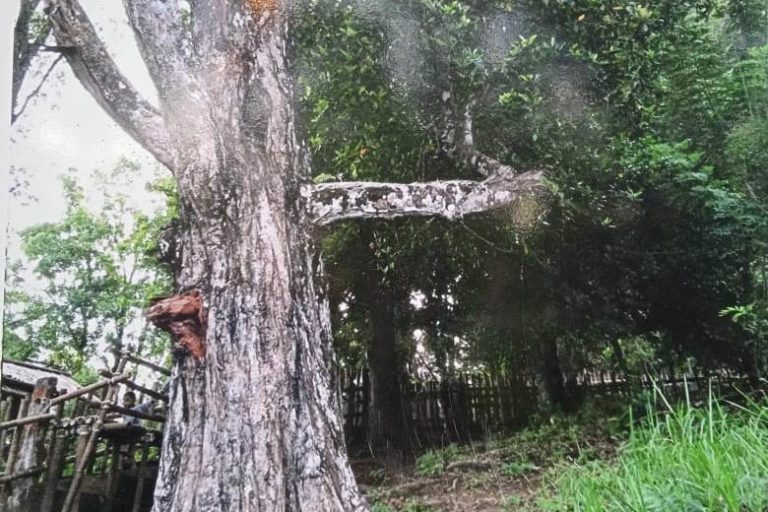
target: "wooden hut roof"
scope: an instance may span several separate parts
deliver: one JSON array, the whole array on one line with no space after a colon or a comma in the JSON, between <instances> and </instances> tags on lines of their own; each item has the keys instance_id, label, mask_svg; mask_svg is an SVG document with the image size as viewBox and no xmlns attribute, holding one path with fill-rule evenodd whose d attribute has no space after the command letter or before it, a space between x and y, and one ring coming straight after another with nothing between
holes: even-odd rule
<instances>
[{"instance_id":1,"label":"wooden hut roof","mask_svg":"<svg viewBox=\"0 0 768 512\"><path fill-rule=\"evenodd\" d=\"M57 388L66 392L72 391L81 387L79 383L73 379L71 375L63 371L48 367L40 363L15 361L7 359L2 359L2 381L4 385L9 387L31 391L36 381L41 378L48 377L57 377Z\"/></svg>"}]
</instances>

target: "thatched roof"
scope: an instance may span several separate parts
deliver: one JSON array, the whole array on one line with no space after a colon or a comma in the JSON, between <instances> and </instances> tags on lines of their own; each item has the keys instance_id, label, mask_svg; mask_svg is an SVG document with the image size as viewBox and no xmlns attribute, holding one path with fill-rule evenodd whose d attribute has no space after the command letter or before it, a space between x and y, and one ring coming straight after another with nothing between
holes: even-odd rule
<instances>
[{"instance_id":1,"label":"thatched roof","mask_svg":"<svg viewBox=\"0 0 768 512\"><path fill-rule=\"evenodd\" d=\"M4 386L23 390L27 391L31 391L36 381L41 378L48 377L57 377L57 388L66 392L72 391L81 387L68 373L55 369L47 367L41 363L15 361L4 359L2 361L2 382Z\"/></svg>"}]
</instances>

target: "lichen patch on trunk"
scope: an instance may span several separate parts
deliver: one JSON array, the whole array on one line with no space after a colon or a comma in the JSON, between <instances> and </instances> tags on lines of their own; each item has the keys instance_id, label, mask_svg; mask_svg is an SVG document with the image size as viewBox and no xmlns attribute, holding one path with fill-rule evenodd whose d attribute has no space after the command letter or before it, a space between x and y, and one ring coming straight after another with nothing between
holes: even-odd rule
<instances>
[{"instance_id":1,"label":"lichen patch on trunk","mask_svg":"<svg viewBox=\"0 0 768 512\"><path fill-rule=\"evenodd\" d=\"M206 315L202 297L199 291L195 290L185 293L158 300L147 310L147 318L157 327L170 333L175 343L190 352L197 360L201 360L205 355Z\"/></svg>"}]
</instances>

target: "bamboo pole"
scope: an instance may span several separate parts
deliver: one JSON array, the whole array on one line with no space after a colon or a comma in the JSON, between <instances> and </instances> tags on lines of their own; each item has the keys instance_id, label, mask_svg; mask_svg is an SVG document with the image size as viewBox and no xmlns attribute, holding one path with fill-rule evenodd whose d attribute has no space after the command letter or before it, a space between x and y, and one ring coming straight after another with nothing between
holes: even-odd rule
<instances>
[{"instance_id":1,"label":"bamboo pole","mask_svg":"<svg viewBox=\"0 0 768 512\"><path fill-rule=\"evenodd\" d=\"M21 426L27 425L31 423L42 422L48 421L57 417L57 413L45 413L41 414L19 418L12 420L6 422L0 423L0 430L4 430Z\"/></svg>"},{"instance_id":2,"label":"bamboo pole","mask_svg":"<svg viewBox=\"0 0 768 512\"><path fill-rule=\"evenodd\" d=\"M61 512L71 512L73 506L77 497L79 497L79 490L89 458L95 447L101 427L103 423L108 409L104 403L91 430L90 435L82 453L82 457L78 460L71 484L63 506ZM109 403L114 399L117 389L117 384L120 380L117 378L109 379L109 387L105 397L104 402ZM118 364L115 372L122 375L127 361L124 356ZM121 377L126 377L124 373Z\"/></svg>"},{"instance_id":3,"label":"bamboo pole","mask_svg":"<svg viewBox=\"0 0 768 512\"><path fill-rule=\"evenodd\" d=\"M83 424L78 427L78 434L75 461L74 460L75 467L72 479L73 481L70 485L70 493L77 471L77 469L81 464L88 442L91 431L92 433L93 425L89 424ZM78 491L71 498L71 503L69 506L76 512L80 510L80 495ZM69 493L66 498L70 498ZM77 491L79 490L79 483Z\"/></svg>"},{"instance_id":4,"label":"bamboo pole","mask_svg":"<svg viewBox=\"0 0 768 512\"><path fill-rule=\"evenodd\" d=\"M5 422L9 420L10 413L12 408L11 405L11 398L8 398L0 403L0 421ZM5 467L5 461L2 460L5 446L6 430L0 430L0 462L3 467Z\"/></svg>"},{"instance_id":5,"label":"bamboo pole","mask_svg":"<svg viewBox=\"0 0 768 512\"><path fill-rule=\"evenodd\" d=\"M120 406L106 401L88 400L89 404L95 407L106 407L109 412L116 412L128 416L145 420L159 422L164 422L166 418L164 416L138 411Z\"/></svg>"},{"instance_id":6,"label":"bamboo pole","mask_svg":"<svg viewBox=\"0 0 768 512\"><path fill-rule=\"evenodd\" d=\"M139 512L143 495L143 490L146 478L147 467L149 452L149 444L145 438L142 442L142 455L137 474L137 481L133 501L132 512Z\"/></svg>"},{"instance_id":7,"label":"bamboo pole","mask_svg":"<svg viewBox=\"0 0 768 512\"><path fill-rule=\"evenodd\" d=\"M10 430L11 439L8 457L5 464L6 472L11 473L14 466L19 447L20 437L20 431L19 427L15 427ZM4 508L8 497L7 493L8 489L6 483L0 483L0 506ZM29 398L25 398L20 401L18 412L19 417L25 416L28 408L29 402Z\"/></svg>"},{"instance_id":8,"label":"bamboo pole","mask_svg":"<svg viewBox=\"0 0 768 512\"><path fill-rule=\"evenodd\" d=\"M167 402L169 401L169 397L165 394L145 387L138 384L130 380L123 382L126 386L136 391L138 391L156 400Z\"/></svg>"},{"instance_id":9,"label":"bamboo pole","mask_svg":"<svg viewBox=\"0 0 768 512\"><path fill-rule=\"evenodd\" d=\"M120 468L119 445L117 442L110 442L111 455L110 460L110 465L107 480L107 492L105 508L105 512L112 512L118 487L119 477L118 473Z\"/></svg>"},{"instance_id":10,"label":"bamboo pole","mask_svg":"<svg viewBox=\"0 0 768 512\"><path fill-rule=\"evenodd\" d=\"M127 352L121 352L120 355L122 358L126 359L131 362L142 365L155 371L167 376L171 376L171 370L168 369L146 360L138 357L134 355Z\"/></svg>"},{"instance_id":11,"label":"bamboo pole","mask_svg":"<svg viewBox=\"0 0 768 512\"><path fill-rule=\"evenodd\" d=\"M96 383L78 389L55 398L51 401L51 405L55 405L80 396L87 394L105 387L112 386L128 379L132 376L127 373L118 372L119 374L111 378L102 380Z\"/></svg>"},{"instance_id":12,"label":"bamboo pole","mask_svg":"<svg viewBox=\"0 0 768 512\"><path fill-rule=\"evenodd\" d=\"M6 386L1 386L0 390L3 394L15 396L20 397L27 397L28 393Z\"/></svg>"},{"instance_id":13,"label":"bamboo pole","mask_svg":"<svg viewBox=\"0 0 768 512\"><path fill-rule=\"evenodd\" d=\"M54 502L58 485L65 463L67 440L67 431L60 429L55 432L51 455L49 461L40 511L43 512L53 512Z\"/></svg>"},{"instance_id":14,"label":"bamboo pole","mask_svg":"<svg viewBox=\"0 0 768 512\"><path fill-rule=\"evenodd\" d=\"M10 474L4 474L0 475L0 483L8 483L17 480L30 477L35 476L46 471L46 466L40 466L38 467L32 468ZM14 510L13 506L10 508L4 508L1 510ZM30 510L27 508L21 508L17 510L25 511ZM22 504L23 507L27 506L26 504Z\"/></svg>"},{"instance_id":15,"label":"bamboo pole","mask_svg":"<svg viewBox=\"0 0 768 512\"><path fill-rule=\"evenodd\" d=\"M18 427L11 430L11 446L9 451L9 455L6 463L6 467L12 467L15 461L16 455L18 449L19 435L19 431ZM26 398L21 400L19 408L19 412L18 417L22 417L26 415L29 404L29 400L30 399Z\"/></svg>"}]
</instances>

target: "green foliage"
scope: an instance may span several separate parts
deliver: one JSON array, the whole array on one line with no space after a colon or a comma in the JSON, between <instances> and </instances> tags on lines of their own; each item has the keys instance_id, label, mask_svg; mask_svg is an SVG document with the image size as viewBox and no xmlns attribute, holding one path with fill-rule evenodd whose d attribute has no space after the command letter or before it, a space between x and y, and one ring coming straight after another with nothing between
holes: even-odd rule
<instances>
[{"instance_id":1,"label":"green foliage","mask_svg":"<svg viewBox=\"0 0 768 512\"><path fill-rule=\"evenodd\" d=\"M123 160L109 173L96 173L94 177L102 193L102 203L98 209L93 209L72 173L61 177L68 208L62 221L33 226L20 233L25 260L10 266L5 325L6 355L23 359L43 357L51 364L68 370L84 381L96 379L96 373L86 365L88 361L109 348L122 349L129 346L138 353L156 353L166 349L165 337L130 323L142 317L141 312L150 298L163 295L170 290L170 278L157 258L156 246L159 231L173 212L164 208L156 217L150 217L129 205L127 197L122 190L138 169L134 164ZM23 264L31 268L25 272Z\"/></svg>"},{"instance_id":2,"label":"green foliage","mask_svg":"<svg viewBox=\"0 0 768 512\"><path fill-rule=\"evenodd\" d=\"M388 505L377 501L375 501L371 503L371 511L374 512L393 512L392 508Z\"/></svg>"},{"instance_id":3,"label":"green foliage","mask_svg":"<svg viewBox=\"0 0 768 512\"><path fill-rule=\"evenodd\" d=\"M435 512L433 508L422 503L416 499L409 499L402 508L402 512Z\"/></svg>"},{"instance_id":4,"label":"green foliage","mask_svg":"<svg viewBox=\"0 0 768 512\"><path fill-rule=\"evenodd\" d=\"M705 409L696 409L689 406L670 408L664 415L649 415L640 428L634 429L628 443L620 452L616 461L601 461L559 469L555 484L558 494L548 502L547 510L591 511L722 510L763 511L768 504L768 429L766 404L751 403L747 408L734 409L723 406L710 399Z\"/></svg>"},{"instance_id":5,"label":"green foliage","mask_svg":"<svg viewBox=\"0 0 768 512\"><path fill-rule=\"evenodd\" d=\"M516 477L535 470L540 469L535 464L528 462L508 462L502 465L501 471L505 476L512 477Z\"/></svg>"},{"instance_id":6,"label":"green foliage","mask_svg":"<svg viewBox=\"0 0 768 512\"><path fill-rule=\"evenodd\" d=\"M416 473L421 476L437 476L442 474L449 463L456 460L460 457L460 451L457 445L452 444L444 448L436 450L431 450L418 457L416 461Z\"/></svg>"},{"instance_id":7,"label":"green foliage","mask_svg":"<svg viewBox=\"0 0 768 512\"><path fill-rule=\"evenodd\" d=\"M523 499L516 495L511 495L506 497L502 503L501 512L513 512L517 511L522 510Z\"/></svg>"},{"instance_id":8,"label":"green foliage","mask_svg":"<svg viewBox=\"0 0 768 512\"><path fill-rule=\"evenodd\" d=\"M691 364L731 368L754 376L765 373L765 363L755 357L755 336L746 322L730 322L719 313L727 307L760 301L760 262L768 245L766 129L768 116L768 63L766 48L746 22L765 15L765 6L756 0L723 2L707 0L497 2L492 8L459 0L413 0L401 6L408 23L409 73L395 68L390 52L398 37L399 23L349 4L315 0L301 16L298 26L304 113L318 182L345 179L408 181L467 176L466 169L441 155L434 135L445 121L441 108L447 91L457 111L471 105L476 147L518 169L546 168L553 192L545 229L526 231L509 212L463 220L459 226L439 221L412 220L340 227L324 241L334 305L337 348L348 366L364 366L370 330L368 307L375 297L385 297L394 310L401 359L449 376L458 361L526 379L550 369L567 380L584 370L611 370L631 374ZM522 11L522 20L498 58L487 50L489 20L497 16L509 21ZM411 336L418 327L429 357L415 354ZM376 296L360 276L375 274ZM555 344L555 361L547 360L545 347ZM414 291L423 297L417 308L410 302Z\"/></svg>"}]
</instances>

